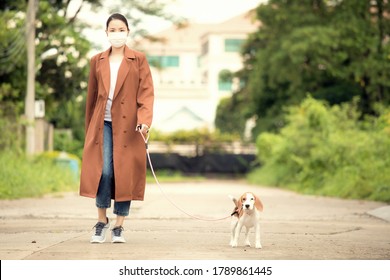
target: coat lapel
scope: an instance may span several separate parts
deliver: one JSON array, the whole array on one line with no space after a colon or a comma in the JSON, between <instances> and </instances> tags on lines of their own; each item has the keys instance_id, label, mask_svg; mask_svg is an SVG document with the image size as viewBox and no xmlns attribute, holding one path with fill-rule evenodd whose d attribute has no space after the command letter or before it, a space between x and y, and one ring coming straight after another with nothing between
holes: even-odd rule
<instances>
[{"instance_id":1,"label":"coat lapel","mask_svg":"<svg viewBox=\"0 0 390 280\"><path fill-rule=\"evenodd\" d=\"M111 49L110 47L109 49L102 53L101 57L100 55L101 65L101 72L103 83L107 95L108 97L110 86L110 71L109 56Z\"/></svg>"},{"instance_id":2,"label":"coat lapel","mask_svg":"<svg viewBox=\"0 0 390 280\"><path fill-rule=\"evenodd\" d=\"M123 84L129 71L131 61L135 59L135 56L132 50L125 46L125 50L124 57L120 66L118 73L117 80L114 93L114 98L112 99L115 99Z\"/></svg>"}]
</instances>

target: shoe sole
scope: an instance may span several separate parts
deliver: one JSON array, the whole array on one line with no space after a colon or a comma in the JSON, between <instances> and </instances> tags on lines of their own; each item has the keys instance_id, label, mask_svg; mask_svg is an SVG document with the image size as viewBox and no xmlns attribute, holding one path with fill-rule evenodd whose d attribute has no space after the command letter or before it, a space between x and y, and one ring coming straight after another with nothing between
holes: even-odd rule
<instances>
[{"instance_id":1,"label":"shoe sole","mask_svg":"<svg viewBox=\"0 0 390 280\"><path fill-rule=\"evenodd\" d=\"M95 244L100 244L105 242L107 240L103 239L105 240L99 241L91 240L90 243Z\"/></svg>"},{"instance_id":2,"label":"shoe sole","mask_svg":"<svg viewBox=\"0 0 390 280\"><path fill-rule=\"evenodd\" d=\"M111 241L111 243L126 243L126 241L124 240L115 240Z\"/></svg>"}]
</instances>

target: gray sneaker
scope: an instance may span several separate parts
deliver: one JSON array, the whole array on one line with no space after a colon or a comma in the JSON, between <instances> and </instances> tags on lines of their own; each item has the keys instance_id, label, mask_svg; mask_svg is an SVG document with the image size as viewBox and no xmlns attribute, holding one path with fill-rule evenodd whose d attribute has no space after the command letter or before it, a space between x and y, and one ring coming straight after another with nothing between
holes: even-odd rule
<instances>
[{"instance_id":1,"label":"gray sneaker","mask_svg":"<svg viewBox=\"0 0 390 280\"><path fill-rule=\"evenodd\" d=\"M98 222L94 227L95 229L95 233L91 238L90 242L93 243L101 243L105 242L106 238L106 231L110 228L110 224L108 218L107 219L107 223Z\"/></svg>"},{"instance_id":2,"label":"gray sneaker","mask_svg":"<svg viewBox=\"0 0 390 280\"><path fill-rule=\"evenodd\" d=\"M125 243L126 241L123 236L123 234L122 234L124 230L122 226L117 226L112 229L112 243Z\"/></svg>"}]
</instances>

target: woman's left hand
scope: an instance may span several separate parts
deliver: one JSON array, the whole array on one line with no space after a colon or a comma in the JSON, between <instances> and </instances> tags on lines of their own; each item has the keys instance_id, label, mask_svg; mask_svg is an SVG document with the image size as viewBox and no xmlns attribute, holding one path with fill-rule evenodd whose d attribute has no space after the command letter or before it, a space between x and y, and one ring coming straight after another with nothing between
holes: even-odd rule
<instances>
[{"instance_id":1,"label":"woman's left hand","mask_svg":"<svg viewBox=\"0 0 390 280\"><path fill-rule=\"evenodd\" d=\"M137 124L136 131L140 131L144 134L147 134L149 131L149 127L145 124L139 124L138 126Z\"/></svg>"}]
</instances>

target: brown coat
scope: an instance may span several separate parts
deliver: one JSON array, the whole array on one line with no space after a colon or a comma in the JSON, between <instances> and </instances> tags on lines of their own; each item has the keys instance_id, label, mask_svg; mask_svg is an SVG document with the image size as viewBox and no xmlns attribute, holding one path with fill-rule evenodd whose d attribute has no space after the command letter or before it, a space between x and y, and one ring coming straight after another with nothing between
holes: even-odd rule
<instances>
[{"instance_id":1,"label":"brown coat","mask_svg":"<svg viewBox=\"0 0 390 280\"><path fill-rule=\"evenodd\" d=\"M144 196L146 180L146 153L145 144L139 132L135 131L137 124L145 124L151 126L153 114L154 91L152 78L147 60L144 54L125 47L124 57L119 69L111 110L113 141L113 154L115 186L115 193L111 196L117 201L143 200ZM80 185L80 195L92 198L96 197L103 166L103 132L105 109L110 87L110 73L109 56L111 48L96 55L90 60L90 71L86 104L85 125L85 139L82 162Z\"/></svg>"}]
</instances>

